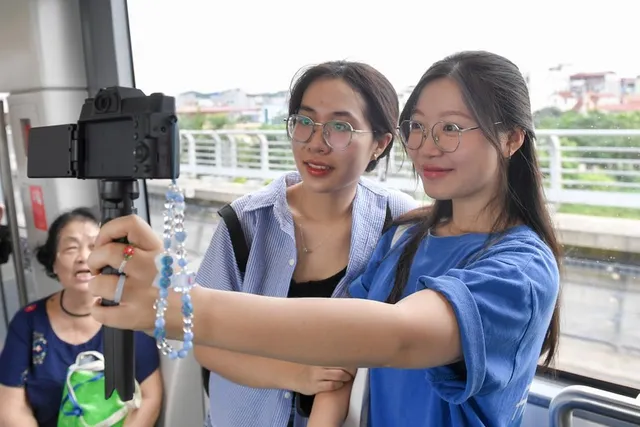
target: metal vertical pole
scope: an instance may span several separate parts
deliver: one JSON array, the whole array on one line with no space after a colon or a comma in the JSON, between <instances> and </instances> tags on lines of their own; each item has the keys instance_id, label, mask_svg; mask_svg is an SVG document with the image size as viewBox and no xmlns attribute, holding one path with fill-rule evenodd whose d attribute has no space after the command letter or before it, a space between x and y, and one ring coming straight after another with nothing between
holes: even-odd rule
<instances>
[{"instance_id":1,"label":"metal vertical pole","mask_svg":"<svg viewBox=\"0 0 640 427\"><path fill-rule=\"evenodd\" d=\"M25 278L22 248L20 242L20 235L17 217L15 194L13 186L10 157L9 142L6 130L6 125L4 109L4 102L0 100L0 177L3 188L4 197L6 205L7 220L11 234L12 248L12 255L20 305L23 307L28 304L28 296Z\"/></svg>"}]
</instances>

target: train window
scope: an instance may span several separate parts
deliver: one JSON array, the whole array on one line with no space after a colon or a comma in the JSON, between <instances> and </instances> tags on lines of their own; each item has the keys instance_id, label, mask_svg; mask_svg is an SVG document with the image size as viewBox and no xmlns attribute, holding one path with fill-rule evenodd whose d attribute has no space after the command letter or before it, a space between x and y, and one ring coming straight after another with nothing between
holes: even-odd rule
<instances>
[{"instance_id":1,"label":"train window","mask_svg":"<svg viewBox=\"0 0 640 427\"><path fill-rule=\"evenodd\" d=\"M276 0L254 4L249 14L244 3L228 2L223 9L208 1L157 0L151 9L145 0L128 1L137 86L148 92L160 90L176 96L180 115L182 146L182 180L189 193L190 250L203 256L217 221L216 209L235 198L266 185L283 172L294 168L283 120L288 115L287 99L291 77L303 66L329 59L349 58L370 63L383 72L395 86L402 106L428 65L450 53L479 47L505 55L519 66L529 86L537 136L537 148L544 177L545 192L564 250L560 351L553 366L559 374L626 387L627 395L640 388L640 65L633 55L621 54L625 40L636 40L634 14L617 12L628 8L622 0L607 1L605 9L615 14L615 19L591 26L593 11L552 0L542 0L517 13L503 1L462 2L453 14L447 3L418 3L408 0L397 0L389 8L373 8L362 2L341 2L337 8ZM398 143L393 148L389 169L372 173L370 177L411 193L424 200ZM162 229L161 213L164 184L149 183L152 224L159 233ZM159 26L172 31L156 31Z\"/></svg>"}]
</instances>

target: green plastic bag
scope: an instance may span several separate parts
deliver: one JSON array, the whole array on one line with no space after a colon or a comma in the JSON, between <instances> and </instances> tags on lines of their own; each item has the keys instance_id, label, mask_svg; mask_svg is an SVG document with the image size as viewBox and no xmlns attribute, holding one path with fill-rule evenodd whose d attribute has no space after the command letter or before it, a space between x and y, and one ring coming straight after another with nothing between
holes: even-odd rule
<instances>
[{"instance_id":1,"label":"green plastic bag","mask_svg":"<svg viewBox=\"0 0 640 427\"><path fill-rule=\"evenodd\" d=\"M69 367L58 419L57 427L121 427L129 412L140 407L141 399L139 384L135 382L135 391L133 400L125 403L120 400L118 393L114 392L110 398L105 400L104 395L105 386L104 371L104 358L101 353L94 351L89 351L78 354L76 362Z\"/></svg>"}]
</instances>

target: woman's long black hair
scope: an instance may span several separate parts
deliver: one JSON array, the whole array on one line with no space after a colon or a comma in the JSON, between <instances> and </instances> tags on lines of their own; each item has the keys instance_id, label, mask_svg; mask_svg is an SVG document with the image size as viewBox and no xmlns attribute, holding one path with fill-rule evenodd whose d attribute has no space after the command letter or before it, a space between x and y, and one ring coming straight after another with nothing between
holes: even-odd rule
<instances>
[{"instance_id":1,"label":"woman's long black hair","mask_svg":"<svg viewBox=\"0 0 640 427\"><path fill-rule=\"evenodd\" d=\"M495 147L500 160L501 176L500 189L497 194L499 206L503 206L493 225L493 233L498 234L510 226L522 223L533 229L551 249L559 266L561 262L561 248L556 236L542 189L542 179L535 148L535 134L528 90L525 80L515 64L501 56L484 51L473 51L454 54L432 65L422 77L409 98L400 116L400 121L409 119L423 89L428 83L441 78L450 78L458 84L467 106L472 113L484 134ZM386 302L395 303L400 299L408 279L412 262L420 243L434 226L452 218L452 200L438 200L432 205L410 213L395 223L402 224L416 224L399 260L394 286ZM558 347L559 335L560 299L558 298L551 322L543 343L542 356L546 356L543 365L550 366ZM498 131L507 132L520 129L525 132L524 144L508 159L501 155Z\"/></svg>"}]
</instances>

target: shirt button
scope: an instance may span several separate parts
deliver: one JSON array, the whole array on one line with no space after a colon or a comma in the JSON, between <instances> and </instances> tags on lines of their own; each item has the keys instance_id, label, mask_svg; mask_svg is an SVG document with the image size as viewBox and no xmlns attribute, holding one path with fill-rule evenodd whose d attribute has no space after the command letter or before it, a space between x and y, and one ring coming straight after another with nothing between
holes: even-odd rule
<instances>
[{"instance_id":1,"label":"shirt button","mask_svg":"<svg viewBox=\"0 0 640 427\"><path fill-rule=\"evenodd\" d=\"M287 392L284 393L284 398L286 399L290 399L291 397L291 393L287 391Z\"/></svg>"},{"instance_id":2,"label":"shirt button","mask_svg":"<svg viewBox=\"0 0 640 427\"><path fill-rule=\"evenodd\" d=\"M295 260L294 259L290 259L289 261L289 265L292 266L295 264Z\"/></svg>"}]
</instances>

